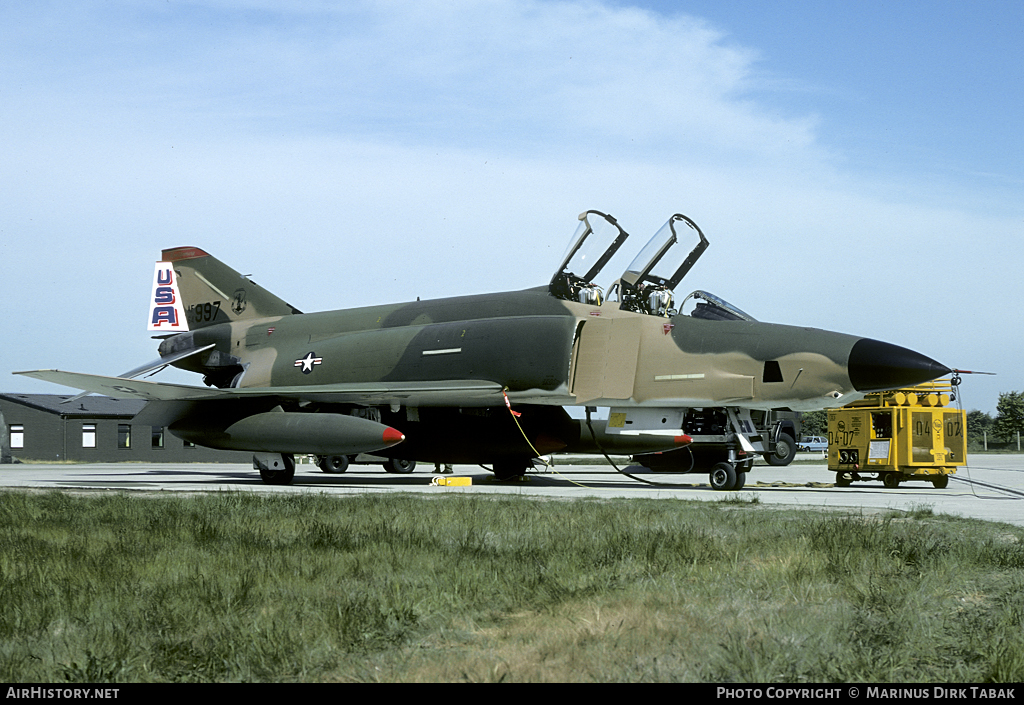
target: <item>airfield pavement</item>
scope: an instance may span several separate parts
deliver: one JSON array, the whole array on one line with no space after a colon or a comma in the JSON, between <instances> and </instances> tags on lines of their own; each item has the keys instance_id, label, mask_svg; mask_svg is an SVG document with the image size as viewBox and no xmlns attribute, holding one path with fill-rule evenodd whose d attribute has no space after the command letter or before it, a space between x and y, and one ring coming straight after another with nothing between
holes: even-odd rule
<instances>
[{"instance_id":1,"label":"airfield pavement","mask_svg":"<svg viewBox=\"0 0 1024 705\"><path fill-rule=\"evenodd\" d=\"M413 474L387 474L378 465L351 465L344 474L325 474L312 464L299 464L292 486L265 486L251 466L243 464L17 464L0 466L0 488L91 492L120 491L144 493L238 491L282 493L313 492L343 496L356 493L405 491L437 496L444 494L498 494L540 498L617 497L719 501L728 498L758 500L761 505L828 508L867 513L930 508L934 513L976 518L1024 526L1024 455L976 455L968 458L969 466L959 468L945 489L935 489L930 482L907 482L894 489L885 489L880 481L857 482L847 488L833 487L834 473L828 471L826 463L804 460L808 454L799 454L798 461L784 468L758 464L748 475L745 488L731 493L711 490L706 474L676 474L645 472L635 466L627 470L639 478L660 484L655 487L619 474L607 466L561 464L529 473L524 481L498 483L489 472L478 466L455 466L453 475L434 475L430 464L419 464ZM433 486L434 477L471 477L471 486Z\"/></svg>"}]
</instances>

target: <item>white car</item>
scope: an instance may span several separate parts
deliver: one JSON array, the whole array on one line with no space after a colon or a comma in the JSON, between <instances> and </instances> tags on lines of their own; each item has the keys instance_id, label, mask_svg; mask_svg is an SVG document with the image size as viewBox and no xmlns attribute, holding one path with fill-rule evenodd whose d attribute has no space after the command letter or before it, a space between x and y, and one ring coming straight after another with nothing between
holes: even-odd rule
<instances>
[{"instance_id":1,"label":"white car","mask_svg":"<svg viewBox=\"0 0 1024 705\"><path fill-rule=\"evenodd\" d=\"M802 436L798 444L798 451L806 451L827 452L828 448L828 443L826 437L816 436Z\"/></svg>"}]
</instances>

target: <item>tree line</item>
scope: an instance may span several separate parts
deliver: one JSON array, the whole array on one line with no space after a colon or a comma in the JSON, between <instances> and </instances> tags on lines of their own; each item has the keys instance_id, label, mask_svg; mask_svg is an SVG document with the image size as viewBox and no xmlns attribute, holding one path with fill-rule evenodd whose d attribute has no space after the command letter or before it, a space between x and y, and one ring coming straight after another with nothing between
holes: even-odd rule
<instances>
[{"instance_id":1,"label":"tree line","mask_svg":"<svg viewBox=\"0 0 1024 705\"><path fill-rule=\"evenodd\" d=\"M1000 393L995 417L978 410L972 410L967 413L968 440L980 440L986 432L989 439L994 438L1005 442L1009 442L1016 439L1018 433L1024 433L1024 392L1007 392Z\"/></svg>"}]
</instances>

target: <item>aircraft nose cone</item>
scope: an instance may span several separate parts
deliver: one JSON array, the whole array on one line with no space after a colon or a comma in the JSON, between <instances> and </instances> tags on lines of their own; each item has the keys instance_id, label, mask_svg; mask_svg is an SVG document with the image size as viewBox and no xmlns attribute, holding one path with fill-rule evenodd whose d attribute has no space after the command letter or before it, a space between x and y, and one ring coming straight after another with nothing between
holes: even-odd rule
<instances>
[{"instance_id":1,"label":"aircraft nose cone","mask_svg":"<svg viewBox=\"0 0 1024 705\"><path fill-rule=\"evenodd\" d=\"M857 391L864 392L880 391L911 386L932 380L943 375L950 373L951 369L932 359L912 350L880 341L864 338L855 343L849 355L848 367L850 380Z\"/></svg>"}]
</instances>

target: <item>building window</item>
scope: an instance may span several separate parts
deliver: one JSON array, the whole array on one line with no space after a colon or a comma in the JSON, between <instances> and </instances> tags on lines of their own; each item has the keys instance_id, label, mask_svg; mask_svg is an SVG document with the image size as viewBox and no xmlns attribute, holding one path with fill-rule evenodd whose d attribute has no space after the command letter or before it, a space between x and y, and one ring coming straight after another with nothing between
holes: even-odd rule
<instances>
[{"instance_id":1,"label":"building window","mask_svg":"<svg viewBox=\"0 0 1024 705\"><path fill-rule=\"evenodd\" d=\"M10 445L12 449L24 449L24 427L20 424L13 424L9 426Z\"/></svg>"},{"instance_id":2,"label":"building window","mask_svg":"<svg viewBox=\"0 0 1024 705\"><path fill-rule=\"evenodd\" d=\"M131 424L118 424L118 448L123 449L129 449L131 446Z\"/></svg>"},{"instance_id":3,"label":"building window","mask_svg":"<svg viewBox=\"0 0 1024 705\"><path fill-rule=\"evenodd\" d=\"M96 448L96 424L92 423L83 423L82 430L82 448Z\"/></svg>"},{"instance_id":4,"label":"building window","mask_svg":"<svg viewBox=\"0 0 1024 705\"><path fill-rule=\"evenodd\" d=\"M154 426L152 427L151 442L151 447L154 449L162 449L164 446L164 427Z\"/></svg>"}]
</instances>

